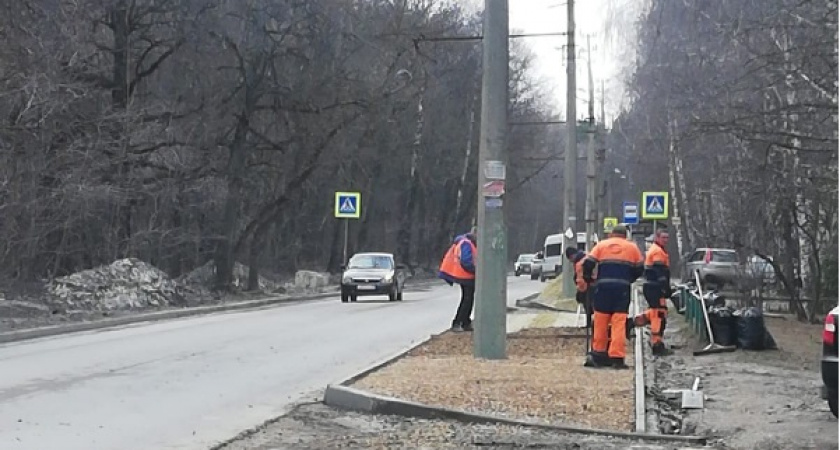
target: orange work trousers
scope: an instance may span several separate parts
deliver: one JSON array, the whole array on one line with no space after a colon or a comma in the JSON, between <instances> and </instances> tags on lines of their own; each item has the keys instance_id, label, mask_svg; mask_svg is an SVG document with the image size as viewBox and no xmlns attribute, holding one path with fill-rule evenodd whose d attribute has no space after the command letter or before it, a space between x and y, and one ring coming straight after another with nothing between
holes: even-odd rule
<instances>
[{"instance_id":1,"label":"orange work trousers","mask_svg":"<svg viewBox=\"0 0 840 450\"><path fill-rule=\"evenodd\" d=\"M625 312L607 313L595 311L593 315L594 323L593 332L592 351L600 353L607 353L610 358L624 358L626 355L626 322L628 314Z\"/></svg>"},{"instance_id":2,"label":"orange work trousers","mask_svg":"<svg viewBox=\"0 0 840 450\"><path fill-rule=\"evenodd\" d=\"M664 329L666 324L667 308L666 299L661 298L659 307L655 308L651 307L635 318L634 323L637 326L641 326L650 325L651 333L651 344L655 345L663 342Z\"/></svg>"}]
</instances>

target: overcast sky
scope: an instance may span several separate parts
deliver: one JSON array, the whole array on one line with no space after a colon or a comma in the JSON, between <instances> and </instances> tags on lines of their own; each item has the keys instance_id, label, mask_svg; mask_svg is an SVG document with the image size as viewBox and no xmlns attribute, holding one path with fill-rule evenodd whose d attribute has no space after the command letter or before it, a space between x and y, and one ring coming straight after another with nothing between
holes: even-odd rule
<instances>
[{"instance_id":1,"label":"overcast sky","mask_svg":"<svg viewBox=\"0 0 840 450\"><path fill-rule=\"evenodd\" d=\"M632 38L632 26L635 10L627 7L639 2L624 0L577 0L575 4L576 32L578 52L577 81L578 93L577 118L584 118L587 112L588 84L585 55L579 51L586 48L586 35L591 34L593 74L596 88L596 116L599 110L601 80L605 80L607 121L611 121L623 103L623 73L630 62L617 55L625 53L621 47ZM560 49L566 45L566 36L520 38L536 54L535 75L551 88L552 104L556 105L557 111L565 117L566 89L566 70L564 57L565 53ZM567 6L565 0L509 0L509 19L511 32L531 33L564 32L567 27ZM484 0L454 0L463 5L478 8L483 7ZM612 33L610 42L606 38L607 29L617 29ZM624 15L613 12L623 8L627 11ZM611 41L619 44L609 45Z\"/></svg>"}]
</instances>

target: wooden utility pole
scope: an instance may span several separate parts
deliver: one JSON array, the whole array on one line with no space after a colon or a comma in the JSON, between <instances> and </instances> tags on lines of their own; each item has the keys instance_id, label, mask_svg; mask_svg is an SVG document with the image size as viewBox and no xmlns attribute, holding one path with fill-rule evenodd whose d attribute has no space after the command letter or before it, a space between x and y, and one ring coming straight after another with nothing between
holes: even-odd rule
<instances>
[{"instance_id":1,"label":"wooden utility pole","mask_svg":"<svg viewBox=\"0 0 840 450\"><path fill-rule=\"evenodd\" d=\"M483 64L478 186L478 244L477 248L478 256L476 287L476 323L473 339L474 357L490 359L502 359L506 357L507 272L507 235L504 221L503 198L507 163L508 91L509 57L508 0L485 0L483 24Z\"/></svg>"},{"instance_id":2,"label":"wooden utility pole","mask_svg":"<svg viewBox=\"0 0 840 450\"><path fill-rule=\"evenodd\" d=\"M577 164L576 101L576 66L575 62L576 54L575 41L574 0L567 0L567 19L568 23L567 36L567 104L566 120L568 127L564 166L563 218L560 232L563 234L563 248L561 252L561 261L564 261L563 252L570 247L576 247L576 174ZM573 297L575 293L575 287L571 269L568 264L561 264L566 268L562 277L562 292L564 297L569 298Z\"/></svg>"}]
</instances>

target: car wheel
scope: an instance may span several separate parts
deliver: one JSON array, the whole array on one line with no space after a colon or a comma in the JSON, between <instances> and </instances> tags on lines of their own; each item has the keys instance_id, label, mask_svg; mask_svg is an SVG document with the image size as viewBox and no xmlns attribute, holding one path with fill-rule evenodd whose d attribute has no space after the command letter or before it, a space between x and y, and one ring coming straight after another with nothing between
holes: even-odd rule
<instances>
[{"instance_id":1,"label":"car wheel","mask_svg":"<svg viewBox=\"0 0 840 450\"><path fill-rule=\"evenodd\" d=\"M341 302L343 302L345 303L349 301L349 294L345 292L342 292L341 295Z\"/></svg>"},{"instance_id":2,"label":"car wheel","mask_svg":"<svg viewBox=\"0 0 840 450\"><path fill-rule=\"evenodd\" d=\"M521 272L517 270L516 272L515 270L515 276L518 277L519 277L521 273L519 273Z\"/></svg>"},{"instance_id":3,"label":"car wheel","mask_svg":"<svg viewBox=\"0 0 840 450\"><path fill-rule=\"evenodd\" d=\"M541 275L540 276L540 280L541 282L545 282L546 280L545 276Z\"/></svg>"},{"instance_id":4,"label":"car wheel","mask_svg":"<svg viewBox=\"0 0 840 450\"><path fill-rule=\"evenodd\" d=\"M538 277L537 275L532 273L530 276L531 281L532 280L536 280Z\"/></svg>"},{"instance_id":5,"label":"car wheel","mask_svg":"<svg viewBox=\"0 0 840 450\"><path fill-rule=\"evenodd\" d=\"M355 295L351 295L350 297L350 301L353 302L357 302L357 296Z\"/></svg>"},{"instance_id":6,"label":"car wheel","mask_svg":"<svg viewBox=\"0 0 840 450\"><path fill-rule=\"evenodd\" d=\"M829 391L827 401L832 414L837 418L838 416L838 391Z\"/></svg>"},{"instance_id":7,"label":"car wheel","mask_svg":"<svg viewBox=\"0 0 840 450\"><path fill-rule=\"evenodd\" d=\"M389 299L389 301L393 301L392 302L397 300L398 286L395 284L391 291L388 295Z\"/></svg>"}]
</instances>

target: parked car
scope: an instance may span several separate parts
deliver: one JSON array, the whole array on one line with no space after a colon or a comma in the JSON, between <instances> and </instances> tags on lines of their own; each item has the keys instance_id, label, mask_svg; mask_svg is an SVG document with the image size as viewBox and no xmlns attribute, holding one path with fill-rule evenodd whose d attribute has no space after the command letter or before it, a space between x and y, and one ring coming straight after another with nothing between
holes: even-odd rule
<instances>
[{"instance_id":1,"label":"parked car","mask_svg":"<svg viewBox=\"0 0 840 450\"><path fill-rule=\"evenodd\" d=\"M726 285L737 285L741 279L743 274L736 251L731 249L713 248L698 248L684 259L682 281L685 282L694 280L694 272L699 270L700 274L700 278L703 283L713 284L720 288Z\"/></svg>"},{"instance_id":2,"label":"parked car","mask_svg":"<svg viewBox=\"0 0 840 450\"><path fill-rule=\"evenodd\" d=\"M514 272L517 277L524 273L531 273L532 260L534 259L534 254L520 254L514 264Z\"/></svg>"},{"instance_id":3,"label":"parked car","mask_svg":"<svg viewBox=\"0 0 840 450\"><path fill-rule=\"evenodd\" d=\"M544 261L543 251L540 251L535 254L531 262L531 266L530 279L535 280L539 278L541 274Z\"/></svg>"},{"instance_id":4,"label":"parked car","mask_svg":"<svg viewBox=\"0 0 840 450\"><path fill-rule=\"evenodd\" d=\"M838 416L838 316L840 313L840 307L836 307L827 314L824 322L823 339L823 348L821 362L821 373L823 384L821 391L821 397L827 401L832 414L836 417Z\"/></svg>"},{"instance_id":5,"label":"parked car","mask_svg":"<svg viewBox=\"0 0 840 450\"><path fill-rule=\"evenodd\" d=\"M357 296L387 295L390 301L402 300L405 278L405 266L395 264L393 255L389 253L359 253L352 256L346 266L342 266L341 291L341 302L357 302Z\"/></svg>"}]
</instances>

